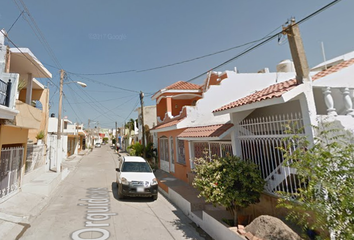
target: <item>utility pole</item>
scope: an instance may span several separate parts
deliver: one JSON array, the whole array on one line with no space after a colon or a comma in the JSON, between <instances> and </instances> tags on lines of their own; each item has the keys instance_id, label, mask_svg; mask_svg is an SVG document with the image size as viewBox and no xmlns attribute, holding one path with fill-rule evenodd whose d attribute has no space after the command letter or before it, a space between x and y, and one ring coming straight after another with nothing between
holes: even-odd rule
<instances>
[{"instance_id":1,"label":"utility pole","mask_svg":"<svg viewBox=\"0 0 354 240\"><path fill-rule=\"evenodd\" d=\"M92 134L91 130L92 131L90 127L90 119L88 119L88 123L89 137L89 150L91 146L92 148L92 142L91 144L92 139L91 138Z\"/></svg>"},{"instance_id":2,"label":"utility pole","mask_svg":"<svg viewBox=\"0 0 354 240\"><path fill-rule=\"evenodd\" d=\"M141 90L140 92L140 96L141 110L141 116L142 132L142 139L143 151L143 155L144 159L146 155L145 152L145 135L144 118L144 104L143 97L144 99L144 94Z\"/></svg>"},{"instance_id":3,"label":"utility pole","mask_svg":"<svg viewBox=\"0 0 354 240\"><path fill-rule=\"evenodd\" d=\"M290 49L295 68L296 72L296 76L297 84L301 84L305 82L309 82L310 81L309 76L309 69L307 60L302 40L300 33L299 27L294 18L293 18L288 26L284 27L283 28L283 35L287 35Z\"/></svg>"},{"instance_id":4,"label":"utility pole","mask_svg":"<svg viewBox=\"0 0 354 240\"><path fill-rule=\"evenodd\" d=\"M117 147L118 145L117 140L118 142L117 128L117 122L115 122L115 141L116 139L115 143L115 147L117 150L118 151Z\"/></svg>"},{"instance_id":5,"label":"utility pole","mask_svg":"<svg viewBox=\"0 0 354 240\"><path fill-rule=\"evenodd\" d=\"M57 156L56 163L57 173L60 173L61 171L62 150L61 133L61 119L62 105L63 87L63 82L65 74L64 70L60 70L60 80L59 99L58 118L57 138Z\"/></svg>"}]
</instances>

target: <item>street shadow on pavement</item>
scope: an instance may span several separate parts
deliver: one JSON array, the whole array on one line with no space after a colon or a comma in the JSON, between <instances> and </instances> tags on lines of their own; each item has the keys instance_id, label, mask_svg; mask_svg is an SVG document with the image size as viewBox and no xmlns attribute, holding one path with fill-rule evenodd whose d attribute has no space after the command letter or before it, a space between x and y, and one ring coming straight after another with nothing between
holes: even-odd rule
<instances>
[{"instance_id":1,"label":"street shadow on pavement","mask_svg":"<svg viewBox=\"0 0 354 240\"><path fill-rule=\"evenodd\" d=\"M126 202L153 202L152 198L148 197L127 197L123 199L119 199L118 196L118 187L116 182L112 182L112 192L114 197L117 201Z\"/></svg>"},{"instance_id":2,"label":"street shadow on pavement","mask_svg":"<svg viewBox=\"0 0 354 240\"><path fill-rule=\"evenodd\" d=\"M182 231L183 233L183 237L187 239L193 239L214 240L207 233L191 220L187 221L183 219L189 218L179 209L178 210L174 210L173 212L176 216L179 219L174 220L172 223L175 228ZM196 238L194 231L191 230L192 228L196 229L194 230L200 235Z\"/></svg>"}]
</instances>

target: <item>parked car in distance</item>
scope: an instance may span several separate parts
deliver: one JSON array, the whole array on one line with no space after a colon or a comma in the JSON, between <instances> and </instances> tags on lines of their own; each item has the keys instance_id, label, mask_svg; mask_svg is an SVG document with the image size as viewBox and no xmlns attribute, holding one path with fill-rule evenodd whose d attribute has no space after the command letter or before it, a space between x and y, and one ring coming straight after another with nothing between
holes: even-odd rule
<instances>
[{"instance_id":1,"label":"parked car in distance","mask_svg":"<svg viewBox=\"0 0 354 240\"><path fill-rule=\"evenodd\" d=\"M95 148L100 148L101 146L101 144L99 143L95 143Z\"/></svg>"},{"instance_id":2,"label":"parked car in distance","mask_svg":"<svg viewBox=\"0 0 354 240\"><path fill-rule=\"evenodd\" d=\"M118 187L118 198L121 199L127 196L136 197L150 197L155 201L158 197L158 183L153 171L150 166L144 158L137 156L123 156L118 164L118 168L116 168L116 180Z\"/></svg>"}]
</instances>

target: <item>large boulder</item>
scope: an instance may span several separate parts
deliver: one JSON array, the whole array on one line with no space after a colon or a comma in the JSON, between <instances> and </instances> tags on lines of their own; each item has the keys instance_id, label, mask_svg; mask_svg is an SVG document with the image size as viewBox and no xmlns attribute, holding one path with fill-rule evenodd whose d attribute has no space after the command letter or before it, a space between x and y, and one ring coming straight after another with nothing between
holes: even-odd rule
<instances>
[{"instance_id":1,"label":"large boulder","mask_svg":"<svg viewBox=\"0 0 354 240\"><path fill-rule=\"evenodd\" d=\"M253 220L250 224L245 227L245 231L251 233L259 238L266 240L301 240L302 238L298 235L283 222L279 219L271 216L266 215L262 215Z\"/></svg>"}]
</instances>

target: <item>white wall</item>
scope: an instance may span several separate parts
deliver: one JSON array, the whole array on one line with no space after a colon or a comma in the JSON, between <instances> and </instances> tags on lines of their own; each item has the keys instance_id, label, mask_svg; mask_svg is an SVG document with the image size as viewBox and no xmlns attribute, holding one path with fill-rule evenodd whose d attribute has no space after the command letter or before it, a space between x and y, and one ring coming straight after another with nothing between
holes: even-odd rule
<instances>
[{"instance_id":1,"label":"white wall","mask_svg":"<svg viewBox=\"0 0 354 240\"><path fill-rule=\"evenodd\" d=\"M58 118L56 118L50 117L48 121L48 132L51 133L57 133L58 125ZM61 126L62 132L63 130L64 122L62 119Z\"/></svg>"},{"instance_id":2,"label":"white wall","mask_svg":"<svg viewBox=\"0 0 354 240\"><path fill-rule=\"evenodd\" d=\"M261 90L266 87L273 84L291 79L295 77L295 73L237 73L230 71L226 71L229 78L223 79L220 85L213 85L204 95L202 99L200 99L194 107L187 107L187 118L177 125L181 128L184 127L201 126L224 123L230 120L229 114L225 114L220 116L213 116L212 111L224 105L246 96L258 90Z\"/></svg>"}]
</instances>

